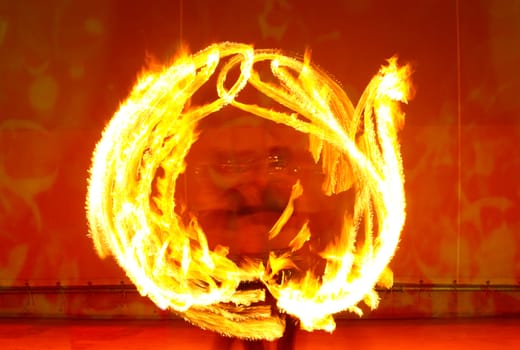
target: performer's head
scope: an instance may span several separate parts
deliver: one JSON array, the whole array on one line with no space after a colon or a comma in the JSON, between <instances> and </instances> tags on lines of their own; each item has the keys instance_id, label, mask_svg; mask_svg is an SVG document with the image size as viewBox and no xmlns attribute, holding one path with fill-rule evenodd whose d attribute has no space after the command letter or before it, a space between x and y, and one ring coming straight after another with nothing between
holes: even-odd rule
<instances>
[{"instance_id":1,"label":"performer's head","mask_svg":"<svg viewBox=\"0 0 520 350\"><path fill-rule=\"evenodd\" d=\"M265 257L270 251L288 249L289 244L306 221L313 219L310 224L322 235L324 229L320 226L328 225L332 229L331 212L336 211L329 197L323 195L321 189L323 178L320 164L315 163L308 149L308 136L291 128L247 113L230 106L206 118L200 125L201 133L198 140L192 147L186 160L187 164L184 180L179 183L185 185L176 192L183 195L187 211L196 217L206 233L211 248L218 244L229 247L231 256L252 256ZM287 205L293 186L299 180L304 189L304 193L295 203L295 210L288 223L276 238L269 240L268 233Z\"/></svg>"}]
</instances>

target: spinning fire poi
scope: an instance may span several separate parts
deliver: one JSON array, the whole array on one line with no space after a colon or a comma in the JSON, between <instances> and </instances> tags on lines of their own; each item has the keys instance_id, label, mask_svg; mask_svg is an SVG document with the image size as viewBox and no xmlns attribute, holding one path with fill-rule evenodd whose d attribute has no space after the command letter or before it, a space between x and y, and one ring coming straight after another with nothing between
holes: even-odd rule
<instances>
[{"instance_id":1,"label":"spinning fire poi","mask_svg":"<svg viewBox=\"0 0 520 350\"><path fill-rule=\"evenodd\" d=\"M341 88L326 74L311 63L307 54L303 59L287 56L276 50L260 50L244 44L224 42L212 45L194 55L182 54L169 66L143 73L129 96L107 126L94 152L86 204L91 236L101 258L112 254L143 296L148 296L159 308L172 310L194 324L232 337L273 340L282 336L285 326L285 313L297 319L303 329L333 331L336 326L332 315L345 311L361 314L360 301L375 309L379 300L374 288L378 283L389 288L394 281L387 266L394 254L405 219L404 180L397 134L405 118L398 105L410 96L409 66L398 67L395 57L390 60L369 83L355 108ZM272 247L262 255L240 250L232 245L235 238L221 240L181 195L180 183L188 181L200 168L189 164L190 153L202 132L198 127L214 115L225 119L226 113L242 115L238 120L257 119L286 129L305 138L310 166L318 173L320 202L333 201L347 193L353 195L352 205L341 205L339 224L325 237L311 216L298 213L315 200L309 193L316 192L316 184L295 165L283 179L290 182L276 219L261 234L262 247ZM234 229L225 234L240 234L241 226L253 242L258 239L258 228L254 233L238 222ZM241 99L248 90L260 95L266 104L247 102ZM214 98L197 102L198 90L212 91ZM272 154L267 157L279 169L281 154ZM212 174L215 182L222 176L221 186L227 189L225 174ZM225 170L237 164L223 162Z\"/></svg>"}]
</instances>

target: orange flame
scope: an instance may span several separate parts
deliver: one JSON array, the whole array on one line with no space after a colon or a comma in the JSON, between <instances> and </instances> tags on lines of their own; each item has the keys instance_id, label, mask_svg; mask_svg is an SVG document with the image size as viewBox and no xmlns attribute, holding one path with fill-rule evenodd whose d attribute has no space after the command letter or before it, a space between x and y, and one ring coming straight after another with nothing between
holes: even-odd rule
<instances>
[{"instance_id":1,"label":"orange flame","mask_svg":"<svg viewBox=\"0 0 520 350\"><path fill-rule=\"evenodd\" d=\"M392 285L392 277L387 266L396 249L405 218L404 181L397 132L404 120L398 102L406 102L410 95L409 66L398 67L394 58L373 78L355 108L344 92L333 80L310 64L309 56L303 61L272 50L258 50L248 45L224 42L212 45L197 54L181 56L169 67L143 75L104 131L94 153L86 205L92 240L100 257L113 255L142 294L148 296L158 307L175 311L194 324L234 337L275 339L281 336L285 326L283 317L261 302L266 299L266 289L239 290L240 282L261 281L276 300L278 309L299 319L303 329L332 331L335 327L333 315L346 310L361 314L358 304L363 301L371 308L377 307L378 299L374 287L379 281L388 287ZM313 234L305 222L290 244L291 251L280 255L271 252L268 262L250 260L240 266L229 258L227 247L209 248L206 236L195 217L186 225L176 211L175 193L177 178L186 170L185 158L197 136L197 122L229 105L257 116L287 125L309 136L310 151L316 163L321 162L324 174L323 191L328 195L340 193L354 187L357 193L353 213L345 213L343 227L332 244L318 254L326 261L322 273L307 271L303 276L280 280L277 276L284 268L296 266L295 257ZM241 102L236 97L247 84L293 112L279 111ZM202 105L187 107L191 96L215 74L218 99ZM304 191L297 181L285 210L267 235L273 239L293 215L293 203ZM255 68L259 62L268 62L277 83L263 81ZM224 84L230 71L238 68L241 74L230 88Z\"/></svg>"}]
</instances>

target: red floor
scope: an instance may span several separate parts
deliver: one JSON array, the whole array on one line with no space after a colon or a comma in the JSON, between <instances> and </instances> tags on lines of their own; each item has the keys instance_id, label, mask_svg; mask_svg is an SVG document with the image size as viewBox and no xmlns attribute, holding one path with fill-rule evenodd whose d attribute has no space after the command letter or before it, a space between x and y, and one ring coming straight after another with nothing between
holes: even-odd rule
<instances>
[{"instance_id":1,"label":"red floor","mask_svg":"<svg viewBox=\"0 0 520 350\"><path fill-rule=\"evenodd\" d=\"M437 349L445 350L450 349L520 349L520 318L514 319L415 320L371 320L341 321L334 333L309 333L302 331L297 332L294 350L347 349L416 349L420 350ZM22 320L1 320L0 325L0 350L45 350L49 349L70 350L88 350L92 349L115 350L173 349L178 350L214 349L216 335L195 328L181 321L81 321ZM237 341L232 347L233 350L244 349ZM270 349L276 348L271 344Z\"/></svg>"}]
</instances>

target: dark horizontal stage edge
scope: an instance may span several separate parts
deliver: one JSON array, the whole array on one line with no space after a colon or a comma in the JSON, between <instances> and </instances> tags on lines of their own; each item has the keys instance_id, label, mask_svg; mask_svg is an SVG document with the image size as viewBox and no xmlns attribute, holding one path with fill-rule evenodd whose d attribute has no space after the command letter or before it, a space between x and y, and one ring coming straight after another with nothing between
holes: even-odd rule
<instances>
[{"instance_id":1,"label":"dark horizontal stage edge","mask_svg":"<svg viewBox=\"0 0 520 350\"><path fill-rule=\"evenodd\" d=\"M178 315L166 310L160 310L146 297L141 296L133 285L126 283L110 285L88 283L84 285L64 285L57 283L53 285L34 286L29 284L18 286L0 286L0 319L38 319L42 318L55 319L167 320L178 319ZM374 310L363 308L365 319L446 318L520 317L520 285L483 283L479 285L451 283L447 284L407 283L395 283L391 289L378 289L380 300L378 308ZM340 313L335 316L336 319L358 319L358 316L351 313Z\"/></svg>"},{"instance_id":2,"label":"dark horizontal stage edge","mask_svg":"<svg viewBox=\"0 0 520 350\"><path fill-rule=\"evenodd\" d=\"M375 287L379 293L416 291L433 292L450 292L457 291L476 292L480 291L487 292L516 292L520 293L520 284L492 284L488 282L481 284L460 284L455 281L452 283L395 283L390 289ZM56 293L109 293L125 291L131 293L137 293L137 289L134 285L122 283L116 284L98 284L88 283L84 285L62 285L59 281L54 285L31 285L29 282L23 285L9 286L0 286L0 293Z\"/></svg>"}]
</instances>

